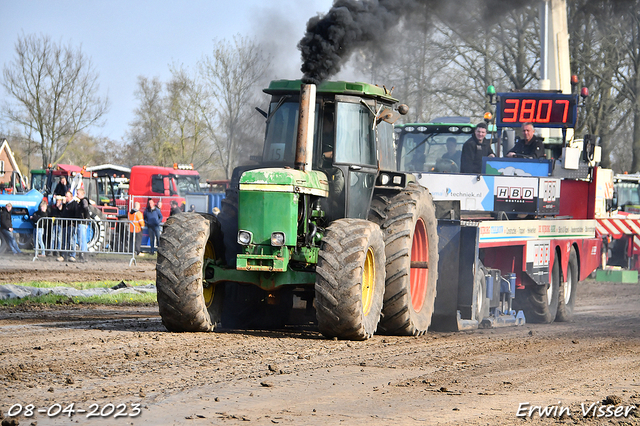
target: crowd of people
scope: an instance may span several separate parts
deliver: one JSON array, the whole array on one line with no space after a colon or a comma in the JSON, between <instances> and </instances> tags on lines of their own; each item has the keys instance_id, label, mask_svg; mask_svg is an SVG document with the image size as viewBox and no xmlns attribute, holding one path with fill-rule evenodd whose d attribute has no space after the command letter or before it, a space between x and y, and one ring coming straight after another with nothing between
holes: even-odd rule
<instances>
[{"instance_id":1,"label":"crowd of people","mask_svg":"<svg viewBox=\"0 0 640 426\"><path fill-rule=\"evenodd\" d=\"M52 203L48 203L47 198L43 198L37 209L30 218L34 226L33 237L33 245L35 252L35 256L44 258L48 253L59 261L78 262L85 262L88 242L87 230L93 214L90 207L91 203L85 195L84 189L79 188L74 197L64 176L57 185L52 196ZM145 256L141 250L142 236L142 231L146 226L149 236L149 251L152 255L156 253L164 218L161 210L162 206L160 201L157 205L154 200L149 198L145 209L141 210L140 202L135 202L128 215L131 236L129 250L140 256ZM0 208L0 238L11 250L16 257L23 254L15 240L11 217L13 207L11 203L7 203L5 207ZM171 216L181 213L185 211L185 205L180 206L176 201L171 200ZM188 210L195 213L196 207L192 204Z\"/></svg>"}]
</instances>

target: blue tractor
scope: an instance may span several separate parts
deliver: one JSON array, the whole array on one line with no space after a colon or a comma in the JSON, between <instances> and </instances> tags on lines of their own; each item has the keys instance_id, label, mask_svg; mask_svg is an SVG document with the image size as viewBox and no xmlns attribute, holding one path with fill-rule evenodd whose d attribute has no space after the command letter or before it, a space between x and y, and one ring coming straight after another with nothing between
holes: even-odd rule
<instances>
[{"instance_id":1,"label":"blue tractor","mask_svg":"<svg viewBox=\"0 0 640 426\"><path fill-rule=\"evenodd\" d=\"M8 202L12 204L12 222L14 237L21 249L32 247L34 224L30 221L30 216L37 210L40 203L43 198L43 194L34 189L28 190L20 174L14 171L11 176L10 180L0 188L0 208L4 208ZM4 253L8 248L4 240L0 239L0 253Z\"/></svg>"}]
</instances>

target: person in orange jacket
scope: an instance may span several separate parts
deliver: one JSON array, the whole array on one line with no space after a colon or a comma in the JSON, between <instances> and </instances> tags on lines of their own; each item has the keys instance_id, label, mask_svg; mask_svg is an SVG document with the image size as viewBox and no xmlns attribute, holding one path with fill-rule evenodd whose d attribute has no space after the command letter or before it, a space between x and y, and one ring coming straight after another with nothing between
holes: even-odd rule
<instances>
[{"instance_id":1,"label":"person in orange jacket","mask_svg":"<svg viewBox=\"0 0 640 426\"><path fill-rule=\"evenodd\" d=\"M140 203L135 201L133 209L129 212L128 216L130 223L129 227L133 237L130 242L135 245L135 254L142 256L141 249L141 245L142 229L145 225L143 214L140 210Z\"/></svg>"}]
</instances>

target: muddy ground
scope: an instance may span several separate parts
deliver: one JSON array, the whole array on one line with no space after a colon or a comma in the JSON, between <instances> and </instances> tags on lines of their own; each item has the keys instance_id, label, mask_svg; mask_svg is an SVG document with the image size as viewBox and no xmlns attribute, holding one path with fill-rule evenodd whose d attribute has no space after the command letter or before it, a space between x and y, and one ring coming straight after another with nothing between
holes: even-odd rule
<instances>
[{"instance_id":1,"label":"muddy ground","mask_svg":"<svg viewBox=\"0 0 640 426\"><path fill-rule=\"evenodd\" d=\"M36 411L32 417L17 416L20 425L104 424L161 425L256 424L322 425L355 424L385 425L606 424L640 424L640 284L599 283L588 281L579 284L575 322L450 333L432 333L419 337L377 336L366 342L328 341L312 329L289 329L275 332L231 331L197 334L167 333L162 325L156 306L123 307L83 306L0 308L0 407L7 421L8 411L32 403ZM65 282L91 279L154 280L154 261L147 259L130 268L125 260L69 265L53 262L9 259L13 262L0 262L0 283L37 279ZM582 410L604 402L630 408L627 417L604 417L583 416ZM529 418L529 406L549 407L552 416L540 418L537 411ZM49 416L73 403L75 416ZM91 417L77 410L93 410L97 416ZM136 407L140 403L140 414L134 418ZM518 409L527 416L517 417Z\"/></svg>"}]
</instances>

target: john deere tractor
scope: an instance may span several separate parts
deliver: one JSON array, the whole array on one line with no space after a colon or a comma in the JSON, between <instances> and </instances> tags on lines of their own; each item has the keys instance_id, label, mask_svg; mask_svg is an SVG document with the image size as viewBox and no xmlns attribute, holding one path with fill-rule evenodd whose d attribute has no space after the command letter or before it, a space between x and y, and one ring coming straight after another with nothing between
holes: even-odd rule
<instances>
[{"instance_id":1,"label":"john deere tractor","mask_svg":"<svg viewBox=\"0 0 640 426\"><path fill-rule=\"evenodd\" d=\"M377 332L396 335L420 335L429 327L435 299L438 257L437 224L432 196L416 182L412 175L399 172L396 166L392 124L407 108L396 101L386 89L362 83L326 82L318 86L297 81L281 80L272 82L265 92L271 96L269 111L263 113L267 124L263 155L259 166L237 168L233 174L231 184L218 216L185 213L168 218L159 244L157 270L158 304L163 323L169 331L209 331L221 326L227 328L263 328L282 327L288 320L293 307L304 303L315 315L320 333L331 338L363 340Z\"/></svg>"}]
</instances>

